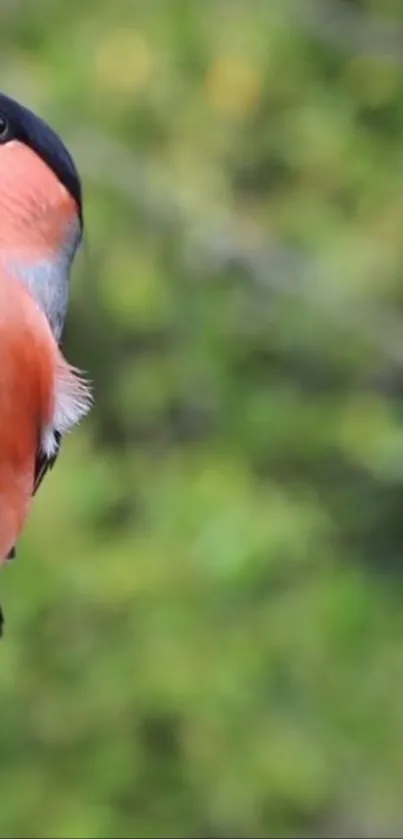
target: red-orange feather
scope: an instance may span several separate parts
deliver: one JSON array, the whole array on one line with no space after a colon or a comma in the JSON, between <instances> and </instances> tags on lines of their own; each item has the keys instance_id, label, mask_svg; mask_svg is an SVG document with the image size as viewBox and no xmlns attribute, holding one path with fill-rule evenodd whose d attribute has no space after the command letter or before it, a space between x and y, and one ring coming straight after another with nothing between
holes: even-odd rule
<instances>
[{"instance_id":1,"label":"red-orange feather","mask_svg":"<svg viewBox=\"0 0 403 839\"><path fill-rule=\"evenodd\" d=\"M57 348L45 318L29 294L17 280L8 278L0 270L0 563L16 541L24 525L31 503L34 478L35 460L42 428L51 422L55 388Z\"/></svg>"}]
</instances>

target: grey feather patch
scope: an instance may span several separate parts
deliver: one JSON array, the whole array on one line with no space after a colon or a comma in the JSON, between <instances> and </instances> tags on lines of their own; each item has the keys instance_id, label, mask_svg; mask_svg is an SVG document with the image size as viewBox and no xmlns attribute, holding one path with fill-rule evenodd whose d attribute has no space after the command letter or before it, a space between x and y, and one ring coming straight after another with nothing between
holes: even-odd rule
<instances>
[{"instance_id":1,"label":"grey feather patch","mask_svg":"<svg viewBox=\"0 0 403 839\"><path fill-rule=\"evenodd\" d=\"M69 290L69 279L72 262L81 240L81 232L78 221L70 225L66 233L66 240L64 245L57 254L31 263L22 259L18 253L2 251L2 262L10 273L17 277L27 288L30 293L47 317L56 341L60 341L67 313Z\"/></svg>"}]
</instances>

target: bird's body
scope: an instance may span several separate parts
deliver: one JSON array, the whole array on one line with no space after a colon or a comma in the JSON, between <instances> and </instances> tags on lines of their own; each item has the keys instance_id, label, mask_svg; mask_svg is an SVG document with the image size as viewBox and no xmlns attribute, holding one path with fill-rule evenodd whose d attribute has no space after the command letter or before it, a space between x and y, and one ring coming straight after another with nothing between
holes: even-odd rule
<instances>
[{"instance_id":1,"label":"bird's body","mask_svg":"<svg viewBox=\"0 0 403 839\"><path fill-rule=\"evenodd\" d=\"M35 467L38 454L49 459L53 457L57 446L53 432L65 433L86 411L88 394L85 386L63 357L44 314L20 281L11 280L4 271L0 272L0 562L4 560L20 535L31 506L35 479Z\"/></svg>"},{"instance_id":2,"label":"bird's body","mask_svg":"<svg viewBox=\"0 0 403 839\"><path fill-rule=\"evenodd\" d=\"M75 369L64 358L60 346L67 311L69 276L73 259L82 238L83 226L81 183L73 161L62 141L42 120L10 98L0 93L0 564L15 555L15 546L28 516L34 495L45 474L56 458L63 435L77 424L89 410L91 399L89 386Z\"/></svg>"}]
</instances>

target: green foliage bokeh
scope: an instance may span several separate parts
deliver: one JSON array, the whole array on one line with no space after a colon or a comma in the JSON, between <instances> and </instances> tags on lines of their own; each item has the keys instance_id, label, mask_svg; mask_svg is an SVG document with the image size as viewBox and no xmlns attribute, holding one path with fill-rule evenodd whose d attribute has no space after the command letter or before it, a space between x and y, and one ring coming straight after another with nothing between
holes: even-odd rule
<instances>
[{"instance_id":1,"label":"green foliage bokeh","mask_svg":"<svg viewBox=\"0 0 403 839\"><path fill-rule=\"evenodd\" d=\"M315 26L315 4L170 0L149 2L40 0L34 4L5 3L0 13L1 87L47 117L71 146L83 175L87 234L74 274L66 346L68 359L88 370L96 391L93 414L65 443L59 462L40 490L15 563L2 570L2 602L8 623L0 651L0 837L202 837L396 835L403 829L403 517L402 361L403 357L403 58L362 49L347 34L357 14L365 27L389 14L403 32L402 4L369 0L318 5L347 15L342 39L332 38L330 26Z\"/></svg>"}]
</instances>

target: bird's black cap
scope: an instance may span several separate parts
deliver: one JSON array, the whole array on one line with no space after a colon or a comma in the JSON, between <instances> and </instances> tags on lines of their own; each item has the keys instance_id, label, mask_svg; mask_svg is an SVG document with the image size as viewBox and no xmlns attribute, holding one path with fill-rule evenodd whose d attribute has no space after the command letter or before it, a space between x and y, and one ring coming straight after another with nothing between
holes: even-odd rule
<instances>
[{"instance_id":1,"label":"bird's black cap","mask_svg":"<svg viewBox=\"0 0 403 839\"><path fill-rule=\"evenodd\" d=\"M81 180L72 156L56 132L42 119L7 95L0 93L0 144L15 139L25 144L38 154L45 163L49 166L77 203L81 225L83 225L82 190Z\"/></svg>"}]
</instances>

